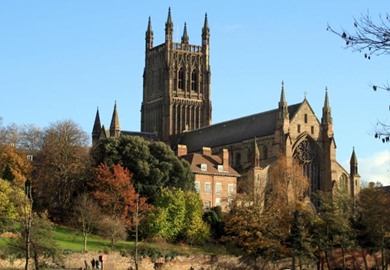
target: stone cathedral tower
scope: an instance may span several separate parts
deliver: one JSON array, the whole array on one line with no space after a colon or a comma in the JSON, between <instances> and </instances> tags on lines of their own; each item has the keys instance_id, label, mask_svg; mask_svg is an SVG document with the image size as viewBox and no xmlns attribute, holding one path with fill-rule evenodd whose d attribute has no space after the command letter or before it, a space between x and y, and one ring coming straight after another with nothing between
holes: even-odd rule
<instances>
[{"instance_id":1,"label":"stone cathedral tower","mask_svg":"<svg viewBox=\"0 0 390 270\"><path fill-rule=\"evenodd\" d=\"M159 139L171 145L175 143L177 138L181 133L211 125L211 114L212 110L210 96L211 92L210 85L209 44L210 31L206 14L202 31L202 46L190 45L186 25L185 23L181 42L174 42L173 37L173 25L170 8L165 26L165 42L157 46L153 46L153 31L150 17L146 33L145 64L143 79L143 99L141 109L141 132L152 132L156 133Z\"/></svg>"}]
</instances>

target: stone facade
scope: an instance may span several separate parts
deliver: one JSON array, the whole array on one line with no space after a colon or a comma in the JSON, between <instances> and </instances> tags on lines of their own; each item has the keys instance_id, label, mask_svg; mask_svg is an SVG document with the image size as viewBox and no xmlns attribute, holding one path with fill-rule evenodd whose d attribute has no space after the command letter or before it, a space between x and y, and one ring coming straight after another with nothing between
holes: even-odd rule
<instances>
[{"instance_id":1,"label":"stone facade","mask_svg":"<svg viewBox=\"0 0 390 270\"><path fill-rule=\"evenodd\" d=\"M112 123L108 132L101 126L98 111L92 135L94 145L101 138L124 135L137 135L160 140L170 145L173 150L180 150L178 145L185 145L188 153L192 155L198 154L205 159L204 146L211 149L210 157L226 151L229 155L229 165L236 173L241 175L241 181L248 179L253 182L253 188L263 192L269 180L268 168L282 155L289 161L298 160L310 182L309 195L319 191L346 191L352 196L359 194L360 180L355 150L352 151L349 172L336 161L336 145L333 127L333 122L327 89L326 88L321 120L316 116L306 96L303 101L289 106L285 94L284 83L282 83L280 98L276 109L255 114L212 125L209 52L210 40L210 31L206 15L202 32L202 46L190 45L185 24L181 43L173 43L173 24L170 9L165 28L165 42L157 46L153 47L153 34L150 17L145 37L146 43L143 96L141 108L141 132L120 131L115 104ZM195 171L197 164L193 169L201 190L207 182L214 183L208 197L200 191L203 201L211 206L216 205L214 185L219 181L228 183L235 180L220 179L219 176ZM230 197L226 198L225 208ZM243 106L237 103L237 107Z\"/></svg>"}]
</instances>

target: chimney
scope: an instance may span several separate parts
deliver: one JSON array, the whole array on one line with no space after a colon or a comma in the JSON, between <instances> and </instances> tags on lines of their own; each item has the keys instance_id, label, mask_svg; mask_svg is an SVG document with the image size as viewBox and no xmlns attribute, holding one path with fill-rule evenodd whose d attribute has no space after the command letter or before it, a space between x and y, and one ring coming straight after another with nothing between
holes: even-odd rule
<instances>
[{"instance_id":1,"label":"chimney","mask_svg":"<svg viewBox=\"0 0 390 270\"><path fill-rule=\"evenodd\" d=\"M229 153L228 149L223 149L222 156L221 154L222 163L224 171L228 171L229 163Z\"/></svg>"},{"instance_id":2,"label":"chimney","mask_svg":"<svg viewBox=\"0 0 390 270\"><path fill-rule=\"evenodd\" d=\"M177 148L177 156L179 157L187 155L187 149L186 145L181 145L179 144Z\"/></svg>"},{"instance_id":3,"label":"chimney","mask_svg":"<svg viewBox=\"0 0 390 270\"><path fill-rule=\"evenodd\" d=\"M212 155L211 148L209 147L203 147L202 150L202 154L205 155L211 156Z\"/></svg>"}]
</instances>

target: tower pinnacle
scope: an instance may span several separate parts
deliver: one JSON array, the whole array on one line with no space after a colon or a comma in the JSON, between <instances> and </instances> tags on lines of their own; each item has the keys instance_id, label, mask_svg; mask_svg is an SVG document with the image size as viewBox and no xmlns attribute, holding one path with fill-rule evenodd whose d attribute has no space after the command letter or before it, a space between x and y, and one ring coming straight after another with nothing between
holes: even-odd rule
<instances>
[{"instance_id":1,"label":"tower pinnacle","mask_svg":"<svg viewBox=\"0 0 390 270\"><path fill-rule=\"evenodd\" d=\"M184 44L188 44L189 42L189 38L187 32L187 27L185 22L184 24L184 28L183 32L182 41L180 41Z\"/></svg>"}]
</instances>

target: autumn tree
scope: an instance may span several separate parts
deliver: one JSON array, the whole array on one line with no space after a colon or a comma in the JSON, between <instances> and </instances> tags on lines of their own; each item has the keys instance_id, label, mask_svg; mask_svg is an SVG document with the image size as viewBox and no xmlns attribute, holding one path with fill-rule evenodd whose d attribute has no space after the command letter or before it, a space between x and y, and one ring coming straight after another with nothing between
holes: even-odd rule
<instances>
[{"instance_id":1,"label":"autumn tree","mask_svg":"<svg viewBox=\"0 0 390 270\"><path fill-rule=\"evenodd\" d=\"M129 226L133 226L133 221L137 206L137 199L139 202L139 207L140 211L145 211L150 207L146 202L146 197L139 197L134 188L132 180L132 174L125 168L118 164L112 166L112 168L105 164L100 164L96 170L96 180L90 183L93 191L93 196L103 209L104 213L108 214L114 218L120 220Z\"/></svg>"},{"instance_id":2,"label":"autumn tree","mask_svg":"<svg viewBox=\"0 0 390 270\"><path fill-rule=\"evenodd\" d=\"M0 178L13 182L20 187L23 187L26 180L29 176L31 171L31 163L27 159L26 155L12 146L4 145L0 145Z\"/></svg>"},{"instance_id":3,"label":"autumn tree","mask_svg":"<svg viewBox=\"0 0 390 270\"><path fill-rule=\"evenodd\" d=\"M104 163L110 166L115 164L119 164L128 169L133 173L133 180L136 190L142 195L147 197L150 202L153 202L156 196L163 187L173 187L180 188L184 190L194 190L194 179L189 164L185 161L178 158L168 145L161 142L151 142L136 136L120 136L122 137L102 140L92 149L91 153L96 165Z\"/></svg>"},{"instance_id":4,"label":"autumn tree","mask_svg":"<svg viewBox=\"0 0 390 270\"><path fill-rule=\"evenodd\" d=\"M76 123L70 120L62 120L54 123L44 130L43 142L42 149L36 155L33 162L34 167L32 181L34 189L36 205L41 209L49 209L49 214L60 218L67 214L72 207L72 201L76 196L85 186L87 169L89 168L89 158L87 145L88 141L88 136Z\"/></svg>"},{"instance_id":5,"label":"autumn tree","mask_svg":"<svg viewBox=\"0 0 390 270\"><path fill-rule=\"evenodd\" d=\"M114 250L117 242L118 240L122 240L126 239L127 235L127 228L125 223L120 219L114 216L106 215L100 215L100 220L98 224L97 229L98 234L104 237L105 238L110 240L111 244L111 249Z\"/></svg>"}]
</instances>

